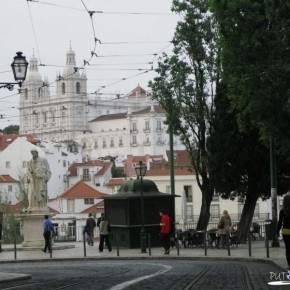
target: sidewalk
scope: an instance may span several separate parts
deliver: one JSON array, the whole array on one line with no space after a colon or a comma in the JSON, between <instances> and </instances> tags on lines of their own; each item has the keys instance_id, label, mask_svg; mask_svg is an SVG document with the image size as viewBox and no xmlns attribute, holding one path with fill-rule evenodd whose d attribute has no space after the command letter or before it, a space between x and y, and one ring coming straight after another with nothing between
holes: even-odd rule
<instances>
[{"instance_id":1,"label":"sidewalk","mask_svg":"<svg viewBox=\"0 0 290 290\"><path fill-rule=\"evenodd\" d=\"M10 262L37 261L53 261L67 259L103 259L107 260L116 259L194 259L198 260L203 259L219 259L223 260L230 259L241 261L262 261L275 264L281 268L281 271L286 271L287 265L285 251L284 242L280 241L280 248L269 248L269 257L268 259L265 245L265 241L253 241L251 244L251 256L249 256L249 244L242 244L237 247L230 248L230 255L229 257L227 249L208 248L205 256L205 249L199 247L193 248L183 248L179 249L179 256L176 248L171 249L170 255L163 255L163 248L152 248L150 256L148 248L146 253L141 254L140 249L125 249L121 248L118 253L117 249L113 248L113 251L109 253L105 248L103 253L98 253L98 242L93 247L86 245L86 258L85 255L84 246L82 242L65 243L55 243L53 247L52 258L50 254L42 252L41 249L30 249L24 248L20 245L17 246L16 259L15 258L14 245L2 245L3 252L0 255L0 263ZM27 275L13 275L4 273L0 273L0 283L17 279L28 279L31 277Z\"/></svg>"}]
</instances>

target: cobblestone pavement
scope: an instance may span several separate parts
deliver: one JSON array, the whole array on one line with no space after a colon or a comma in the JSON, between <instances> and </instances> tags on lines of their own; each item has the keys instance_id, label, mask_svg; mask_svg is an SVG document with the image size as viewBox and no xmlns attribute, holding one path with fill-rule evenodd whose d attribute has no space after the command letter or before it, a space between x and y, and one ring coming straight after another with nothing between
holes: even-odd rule
<instances>
[{"instance_id":1,"label":"cobblestone pavement","mask_svg":"<svg viewBox=\"0 0 290 290\"><path fill-rule=\"evenodd\" d=\"M272 272L272 280L287 280L285 273L287 266L284 245L282 241L279 248L269 248L268 254L264 241L255 241L251 245L243 244L230 249L230 251L213 248L205 249L200 247L190 248L172 249L170 255L164 255L162 248L153 248L145 254L140 252L140 249L122 249L118 251L115 247L110 254L105 248L104 253L99 253L97 242L94 247L84 246L82 242L68 243L59 243L54 245L52 253L43 253L41 249L31 248L27 249L18 244L15 253L13 245L3 245L3 251L0 255L0 286L6 285L10 281L21 283L34 280L43 269L51 268L50 264L60 263L64 265L79 265L79 270L73 270L76 275L68 279L67 283L77 280L86 281L83 277L78 275L86 263L93 259L92 265L97 269L96 274L103 273L103 278L97 278L103 281L105 276L100 265L105 263L108 271L107 276L116 273L116 280L119 275L116 268L108 268L115 265L136 264L136 273L131 269L124 277L132 275L135 279L140 268L143 272L147 266L149 271L154 268L152 262L164 265L174 266L174 269L155 278L151 278L147 281L164 280L161 284L166 284L169 289L205 289L233 281L229 286L235 285L235 289L278 289L279 286L268 286L269 276ZM168 289L166 288L153 288L159 285L154 282L146 285L145 289ZM53 266L49 276L55 278L60 270ZM81 283L77 282L77 287L68 289L82 289ZM168 284L171 280L177 278L178 283ZM42 265L37 269L33 266L33 272L29 265ZM133 286L127 285L127 289L137 289ZM95 284L95 278L90 276L91 282ZM8 264L11 270L6 271ZM185 281L187 285L179 284ZM43 283L41 287L32 289L42 289ZM18 288L22 290L31 288ZM26 264L26 268L20 266ZM191 287L190 281L194 281ZM150 267L147 262L151 261ZM139 287L144 282L140 282ZM223 288L227 290L232 288ZM187 266L191 265L192 269ZM237 285L233 284L238 281ZM87 277L85 272L84 277Z\"/></svg>"},{"instance_id":2,"label":"cobblestone pavement","mask_svg":"<svg viewBox=\"0 0 290 290\"><path fill-rule=\"evenodd\" d=\"M273 281L273 273L279 274L280 268L271 264L260 262L250 262L209 260L203 261L181 260L174 260L170 259L162 260L157 259L151 260L137 260L107 261L101 260L55 261L40 261L16 263L4 263L2 269L7 273L14 273L31 274L32 279L19 282L0 284L0 289L44 290L49 289L60 289L81 290L90 289L115 290L119 289L140 290L144 289L148 290L153 289L204 290L217 290L221 289L226 290L247 290L268 289L272 290L288 289L284 286L271 286L267 283Z\"/></svg>"}]
</instances>

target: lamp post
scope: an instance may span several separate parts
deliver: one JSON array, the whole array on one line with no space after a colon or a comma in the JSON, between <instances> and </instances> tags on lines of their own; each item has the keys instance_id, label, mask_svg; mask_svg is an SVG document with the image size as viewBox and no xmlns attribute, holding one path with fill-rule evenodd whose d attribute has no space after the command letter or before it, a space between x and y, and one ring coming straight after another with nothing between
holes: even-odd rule
<instances>
[{"instance_id":1,"label":"lamp post","mask_svg":"<svg viewBox=\"0 0 290 290\"><path fill-rule=\"evenodd\" d=\"M138 180L140 176L141 198L141 223L142 225L140 234L141 242L141 253L146 253L146 234L144 224L144 206L143 187L143 178L146 174L146 172L147 168L145 164L142 163L142 161L139 161L138 165L136 165L135 169Z\"/></svg>"},{"instance_id":2,"label":"lamp post","mask_svg":"<svg viewBox=\"0 0 290 290\"><path fill-rule=\"evenodd\" d=\"M272 233L273 237L272 243L272 247L278 247L280 246L278 238L276 235L277 221L278 220L277 215L278 217L277 208L277 178L276 167L275 148L275 144L273 139L271 136L270 143L270 174L271 188L272 208L272 229L275 233Z\"/></svg>"},{"instance_id":3,"label":"lamp post","mask_svg":"<svg viewBox=\"0 0 290 290\"><path fill-rule=\"evenodd\" d=\"M26 60L25 56L22 55L22 52L17 52L11 65L15 81L17 81L18 82L10 83L0 83L0 88L6 88L11 91L12 90L13 90L15 84L17 84L21 87L22 82L25 80L27 71L28 63Z\"/></svg>"}]
</instances>

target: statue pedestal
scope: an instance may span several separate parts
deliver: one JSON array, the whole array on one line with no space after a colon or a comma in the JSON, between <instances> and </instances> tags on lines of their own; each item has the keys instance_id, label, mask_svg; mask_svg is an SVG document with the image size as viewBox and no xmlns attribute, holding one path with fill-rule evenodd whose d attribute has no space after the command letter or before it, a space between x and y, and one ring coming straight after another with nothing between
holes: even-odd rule
<instances>
[{"instance_id":1,"label":"statue pedestal","mask_svg":"<svg viewBox=\"0 0 290 290\"><path fill-rule=\"evenodd\" d=\"M44 243L45 243L43 235L43 227L44 215L47 214L48 216L48 207L45 213L37 212L33 213L33 212L27 214L27 215L23 216L23 228L24 240L22 244L22 247L29 247L44 248Z\"/></svg>"}]
</instances>

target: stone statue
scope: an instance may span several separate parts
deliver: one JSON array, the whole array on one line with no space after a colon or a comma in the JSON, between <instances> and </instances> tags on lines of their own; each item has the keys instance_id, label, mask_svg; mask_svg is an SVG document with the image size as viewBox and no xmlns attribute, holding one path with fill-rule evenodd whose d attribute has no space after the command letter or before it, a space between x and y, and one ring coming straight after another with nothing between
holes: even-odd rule
<instances>
[{"instance_id":1,"label":"stone statue","mask_svg":"<svg viewBox=\"0 0 290 290\"><path fill-rule=\"evenodd\" d=\"M47 192L47 183L51 176L51 172L47 160L38 156L38 151L34 149L31 150L32 158L28 163L27 168L27 177L26 175L28 186L28 198L29 204L28 211L36 211L47 206L47 201L48 197Z\"/></svg>"}]
</instances>

